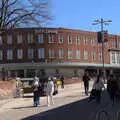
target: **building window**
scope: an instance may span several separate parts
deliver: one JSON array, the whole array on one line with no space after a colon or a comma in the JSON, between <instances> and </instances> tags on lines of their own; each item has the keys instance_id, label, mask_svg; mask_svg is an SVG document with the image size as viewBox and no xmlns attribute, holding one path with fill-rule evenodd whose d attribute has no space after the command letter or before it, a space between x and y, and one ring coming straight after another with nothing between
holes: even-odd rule
<instances>
[{"instance_id":1,"label":"building window","mask_svg":"<svg viewBox=\"0 0 120 120\"><path fill-rule=\"evenodd\" d=\"M3 50L0 50L0 60L4 59L3 58Z\"/></svg>"},{"instance_id":2,"label":"building window","mask_svg":"<svg viewBox=\"0 0 120 120\"><path fill-rule=\"evenodd\" d=\"M7 44L12 44L12 37L13 36L9 35L7 37Z\"/></svg>"},{"instance_id":3,"label":"building window","mask_svg":"<svg viewBox=\"0 0 120 120\"><path fill-rule=\"evenodd\" d=\"M7 52L7 59L10 59L8 60L13 59L13 53L12 49L8 49Z\"/></svg>"},{"instance_id":4,"label":"building window","mask_svg":"<svg viewBox=\"0 0 120 120\"><path fill-rule=\"evenodd\" d=\"M120 39L118 42L118 48L120 48Z\"/></svg>"},{"instance_id":5,"label":"building window","mask_svg":"<svg viewBox=\"0 0 120 120\"><path fill-rule=\"evenodd\" d=\"M104 47L108 47L108 43L106 41L104 44Z\"/></svg>"},{"instance_id":6,"label":"building window","mask_svg":"<svg viewBox=\"0 0 120 120\"><path fill-rule=\"evenodd\" d=\"M17 52L17 57L18 59L22 59L23 57L23 49L18 49Z\"/></svg>"},{"instance_id":7,"label":"building window","mask_svg":"<svg viewBox=\"0 0 120 120\"><path fill-rule=\"evenodd\" d=\"M102 52L100 52L99 55L99 61L102 61Z\"/></svg>"},{"instance_id":8,"label":"building window","mask_svg":"<svg viewBox=\"0 0 120 120\"><path fill-rule=\"evenodd\" d=\"M22 44L23 43L22 34L18 34L17 37L17 44Z\"/></svg>"},{"instance_id":9,"label":"building window","mask_svg":"<svg viewBox=\"0 0 120 120\"><path fill-rule=\"evenodd\" d=\"M80 49L77 49L76 52L76 59L80 59Z\"/></svg>"},{"instance_id":10,"label":"building window","mask_svg":"<svg viewBox=\"0 0 120 120\"><path fill-rule=\"evenodd\" d=\"M88 40L87 37L84 36L83 39L84 37L84 45L87 45L88 44Z\"/></svg>"},{"instance_id":11,"label":"building window","mask_svg":"<svg viewBox=\"0 0 120 120\"><path fill-rule=\"evenodd\" d=\"M115 51L111 51L113 52L110 52L110 58L111 56L110 63L113 64L120 64L120 52Z\"/></svg>"},{"instance_id":12,"label":"building window","mask_svg":"<svg viewBox=\"0 0 120 120\"><path fill-rule=\"evenodd\" d=\"M112 47L115 48L116 48L116 40L113 39L112 43Z\"/></svg>"},{"instance_id":13,"label":"building window","mask_svg":"<svg viewBox=\"0 0 120 120\"><path fill-rule=\"evenodd\" d=\"M91 44L94 45L96 45L97 40L94 38L91 39Z\"/></svg>"},{"instance_id":14,"label":"building window","mask_svg":"<svg viewBox=\"0 0 120 120\"><path fill-rule=\"evenodd\" d=\"M96 58L96 52L95 51L91 52L92 61L93 60L97 59Z\"/></svg>"},{"instance_id":15,"label":"building window","mask_svg":"<svg viewBox=\"0 0 120 120\"><path fill-rule=\"evenodd\" d=\"M116 63L119 64L120 64L120 52L116 52Z\"/></svg>"},{"instance_id":16,"label":"building window","mask_svg":"<svg viewBox=\"0 0 120 120\"><path fill-rule=\"evenodd\" d=\"M38 51L38 58L40 59L44 59L45 57L45 53L44 48L39 48Z\"/></svg>"},{"instance_id":17,"label":"building window","mask_svg":"<svg viewBox=\"0 0 120 120\"><path fill-rule=\"evenodd\" d=\"M80 37L78 36L76 36L76 43L77 45L80 44Z\"/></svg>"},{"instance_id":18,"label":"building window","mask_svg":"<svg viewBox=\"0 0 120 120\"><path fill-rule=\"evenodd\" d=\"M33 43L33 34L32 33L28 33L27 37L28 43Z\"/></svg>"},{"instance_id":19,"label":"building window","mask_svg":"<svg viewBox=\"0 0 120 120\"><path fill-rule=\"evenodd\" d=\"M33 48L29 48L28 51L28 59L33 59L34 57L34 49Z\"/></svg>"},{"instance_id":20,"label":"building window","mask_svg":"<svg viewBox=\"0 0 120 120\"><path fill-rule=\"evenodd\" d=\"M85 60L88 59L88 50L85 49L84 52L84 58Z\"/></svg>"},{"instance_id":21,"label":"building window","mask_svg":"<svg viewBox=\"0 0 120 120\"><path fill-rule=\"evenodd\" d=\"M54 49L53 48L49 48L48 50L48 54L49 58L54 58Z\"/></svg>"},{"instance_id":22,"label":"building window","mask_svg":"<svg viewBox=\"0 0 120 120\"><path fill-rule=\"evenodd\" d=\"M3 44L2 37L1 35L0 37L0 45L2 45Z\"/></svg>"},{"instance_id":23,"label":"building window","mask_svg":"<svg viewBox=\"0 0 120 120\"><path fill-rule=\"evenodd\" d=\"M70 35L68 35L68 44L72 44L72 36Z\"/></svg>"},{"instance_id":24,"label":"building window","mask_svg":"<svg viewBox=\"0 0 120 120\"><path fill-rule=\"evenodd\" d=\"M60 34L58 40L59 38L59 43L63 43L64 41L64 37L61 35Z\"/></svg>"},{"instance_id":25,"label":"building window","mask_svg":"<svg viewBox=\"0 0 120 120\"><path fill-rule=\"evenodd\" d=\"M49 34L48 37L48 43L54 43L53 35L51 34Z\"/></svg>"},{"instance_id":26,"label":"building window","mask_svg":"<svg viewBox=\"0 0 120 120\"><path fill-rule=\"evenodd\" d=\"M64 58L64 49L63 48L59 48L59 58Z\"/></svg>"},{"instance_id":27,"label":"building window","mask_svg":"<svg viewBox=\"0 0 120 120\"><path fill-rule=\"evenodd\" d=\"M68 48L68 59L72 59L72 53L73 55L72 50L71 48Z\"/></svg>"},{"instance_id":28,"label":"building window","mask_svg":"<svg viewBox=\"0 0 120 120\"><path fill-rule=\"evenodd\" d=\"M43 44L44 43L43 34L39 34L37 37L38 42L39 44Z\"/></svg>"},{"instance_id":29,"label":"building window","mask_svg":"<svg viewBox=\"0 0 120 120\"><path fill-rule=\"evenodd\" d=\"M111 52L111 63L114 64L116 63L115 57L116 59L115 54L115 52Z\"/></svg>"}]
</instances>

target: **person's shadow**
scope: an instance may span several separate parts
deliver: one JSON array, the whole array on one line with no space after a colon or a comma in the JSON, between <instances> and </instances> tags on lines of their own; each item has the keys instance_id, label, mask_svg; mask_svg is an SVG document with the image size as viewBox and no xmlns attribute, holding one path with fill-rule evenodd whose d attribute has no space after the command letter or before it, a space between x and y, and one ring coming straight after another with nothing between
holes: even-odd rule
<instances>
[{"instance_id":1,"label":"person's shadow","mask_svg":"<svg viewBox=\"0 0 120 120\"><path fill-rule=\"evenodd\" d=\"M40 114L36 114L23 119L21 120L94 120L94 119L96 115L99 110L108 106L107 102L108 100L108 96L104 95L104 97L102 101L100 102L102 103L97 103L94 101L92 102L88 102L88 97L87 99L83 99L69 104L61 106L62 107L54 108L54 109L39 113ZM106 92L102 93L105 94L106 94ZM63 100L64 102L64 99Z\"/></svg>"}]
</instances>

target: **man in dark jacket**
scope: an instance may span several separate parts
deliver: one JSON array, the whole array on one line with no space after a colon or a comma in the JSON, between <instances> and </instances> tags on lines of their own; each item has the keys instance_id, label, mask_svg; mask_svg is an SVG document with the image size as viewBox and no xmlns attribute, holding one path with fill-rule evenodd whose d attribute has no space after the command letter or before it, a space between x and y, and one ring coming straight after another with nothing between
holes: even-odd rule
<instances>
[{"instance_id":1,"label":"man in dark jacket","mask_svg":"<svg viewBox=\"0 0 120 120\"><path fill-rule=\"evenodd\" d=\"M86 72L83 77L84 87L85 90L85 94L88 95L89 87L89 81L90 79L88 75L87 74Z\"/></svg>"},{"instance_id":2,"label":"man in dark jacket","mask_svg":"<svg viewBox=\"0 0 120 120\"><path fill-rule=\"evenodd\" d=\"M107 90L109 94L111 101L112 99L113 105L115 101L116 92L118 91L118 86L116 78L116 76L110 75L110 76L107 82Z\"/></svg>"}]
</instances>

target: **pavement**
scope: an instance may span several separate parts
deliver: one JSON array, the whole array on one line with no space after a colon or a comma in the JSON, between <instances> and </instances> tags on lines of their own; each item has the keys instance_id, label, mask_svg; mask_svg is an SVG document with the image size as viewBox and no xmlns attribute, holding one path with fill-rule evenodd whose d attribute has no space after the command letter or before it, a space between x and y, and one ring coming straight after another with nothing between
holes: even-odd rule
<instances>
[{"instance_id":1,"label":"pavement","mask_svg":"<svg viewBox=\"0 0 120 120\"><path fill-rule=\"evenodd\" d=\"M109 120L117 120L119 116L120 118L119 111L120 105L119 103L114 105L115 106L112 105L108 95L106 91L103 92L103 95L101 103L92 102L88 103L88 96L85 96L84 91L84 87L82 81L81 83L65 85L65 88L63 89L62 90L59 86L59 92L58 94L54 96L54 105L47 107L47 101L46 97L41 97L40 100L40 106L36 107L33 107L33 101L32 94L26 94L24 98L18 98L14 99L2 100L0 102L0 120L74 120L72 119L79 120L97 120L98 116L100 118L101 116L107 118L104 120L107 120L109 116ZM91 90L93 82L92 80L90 83L90 90ZM112 118L115 117L116 117L117 115L117 119ZM101 119L98 120L102 120L102 117Z\"/></svg>"}]
</instances>

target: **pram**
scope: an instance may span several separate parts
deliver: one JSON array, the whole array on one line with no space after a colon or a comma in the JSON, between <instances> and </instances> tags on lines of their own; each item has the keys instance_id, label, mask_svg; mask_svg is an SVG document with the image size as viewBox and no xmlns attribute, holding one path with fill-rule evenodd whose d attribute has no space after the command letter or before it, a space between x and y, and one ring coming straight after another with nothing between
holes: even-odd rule
<instances>
[{"instance_id":1,"label":"pram","mask_svg":"<svg viewBox=\"0 0 120 120\"><path fill-rule=\"evenodd\" d=\"M94 99L96 100L97 96L97 94L96 89L92 89L90 93L89 100L90 101Z\"/></svg>"}]
</instances>

